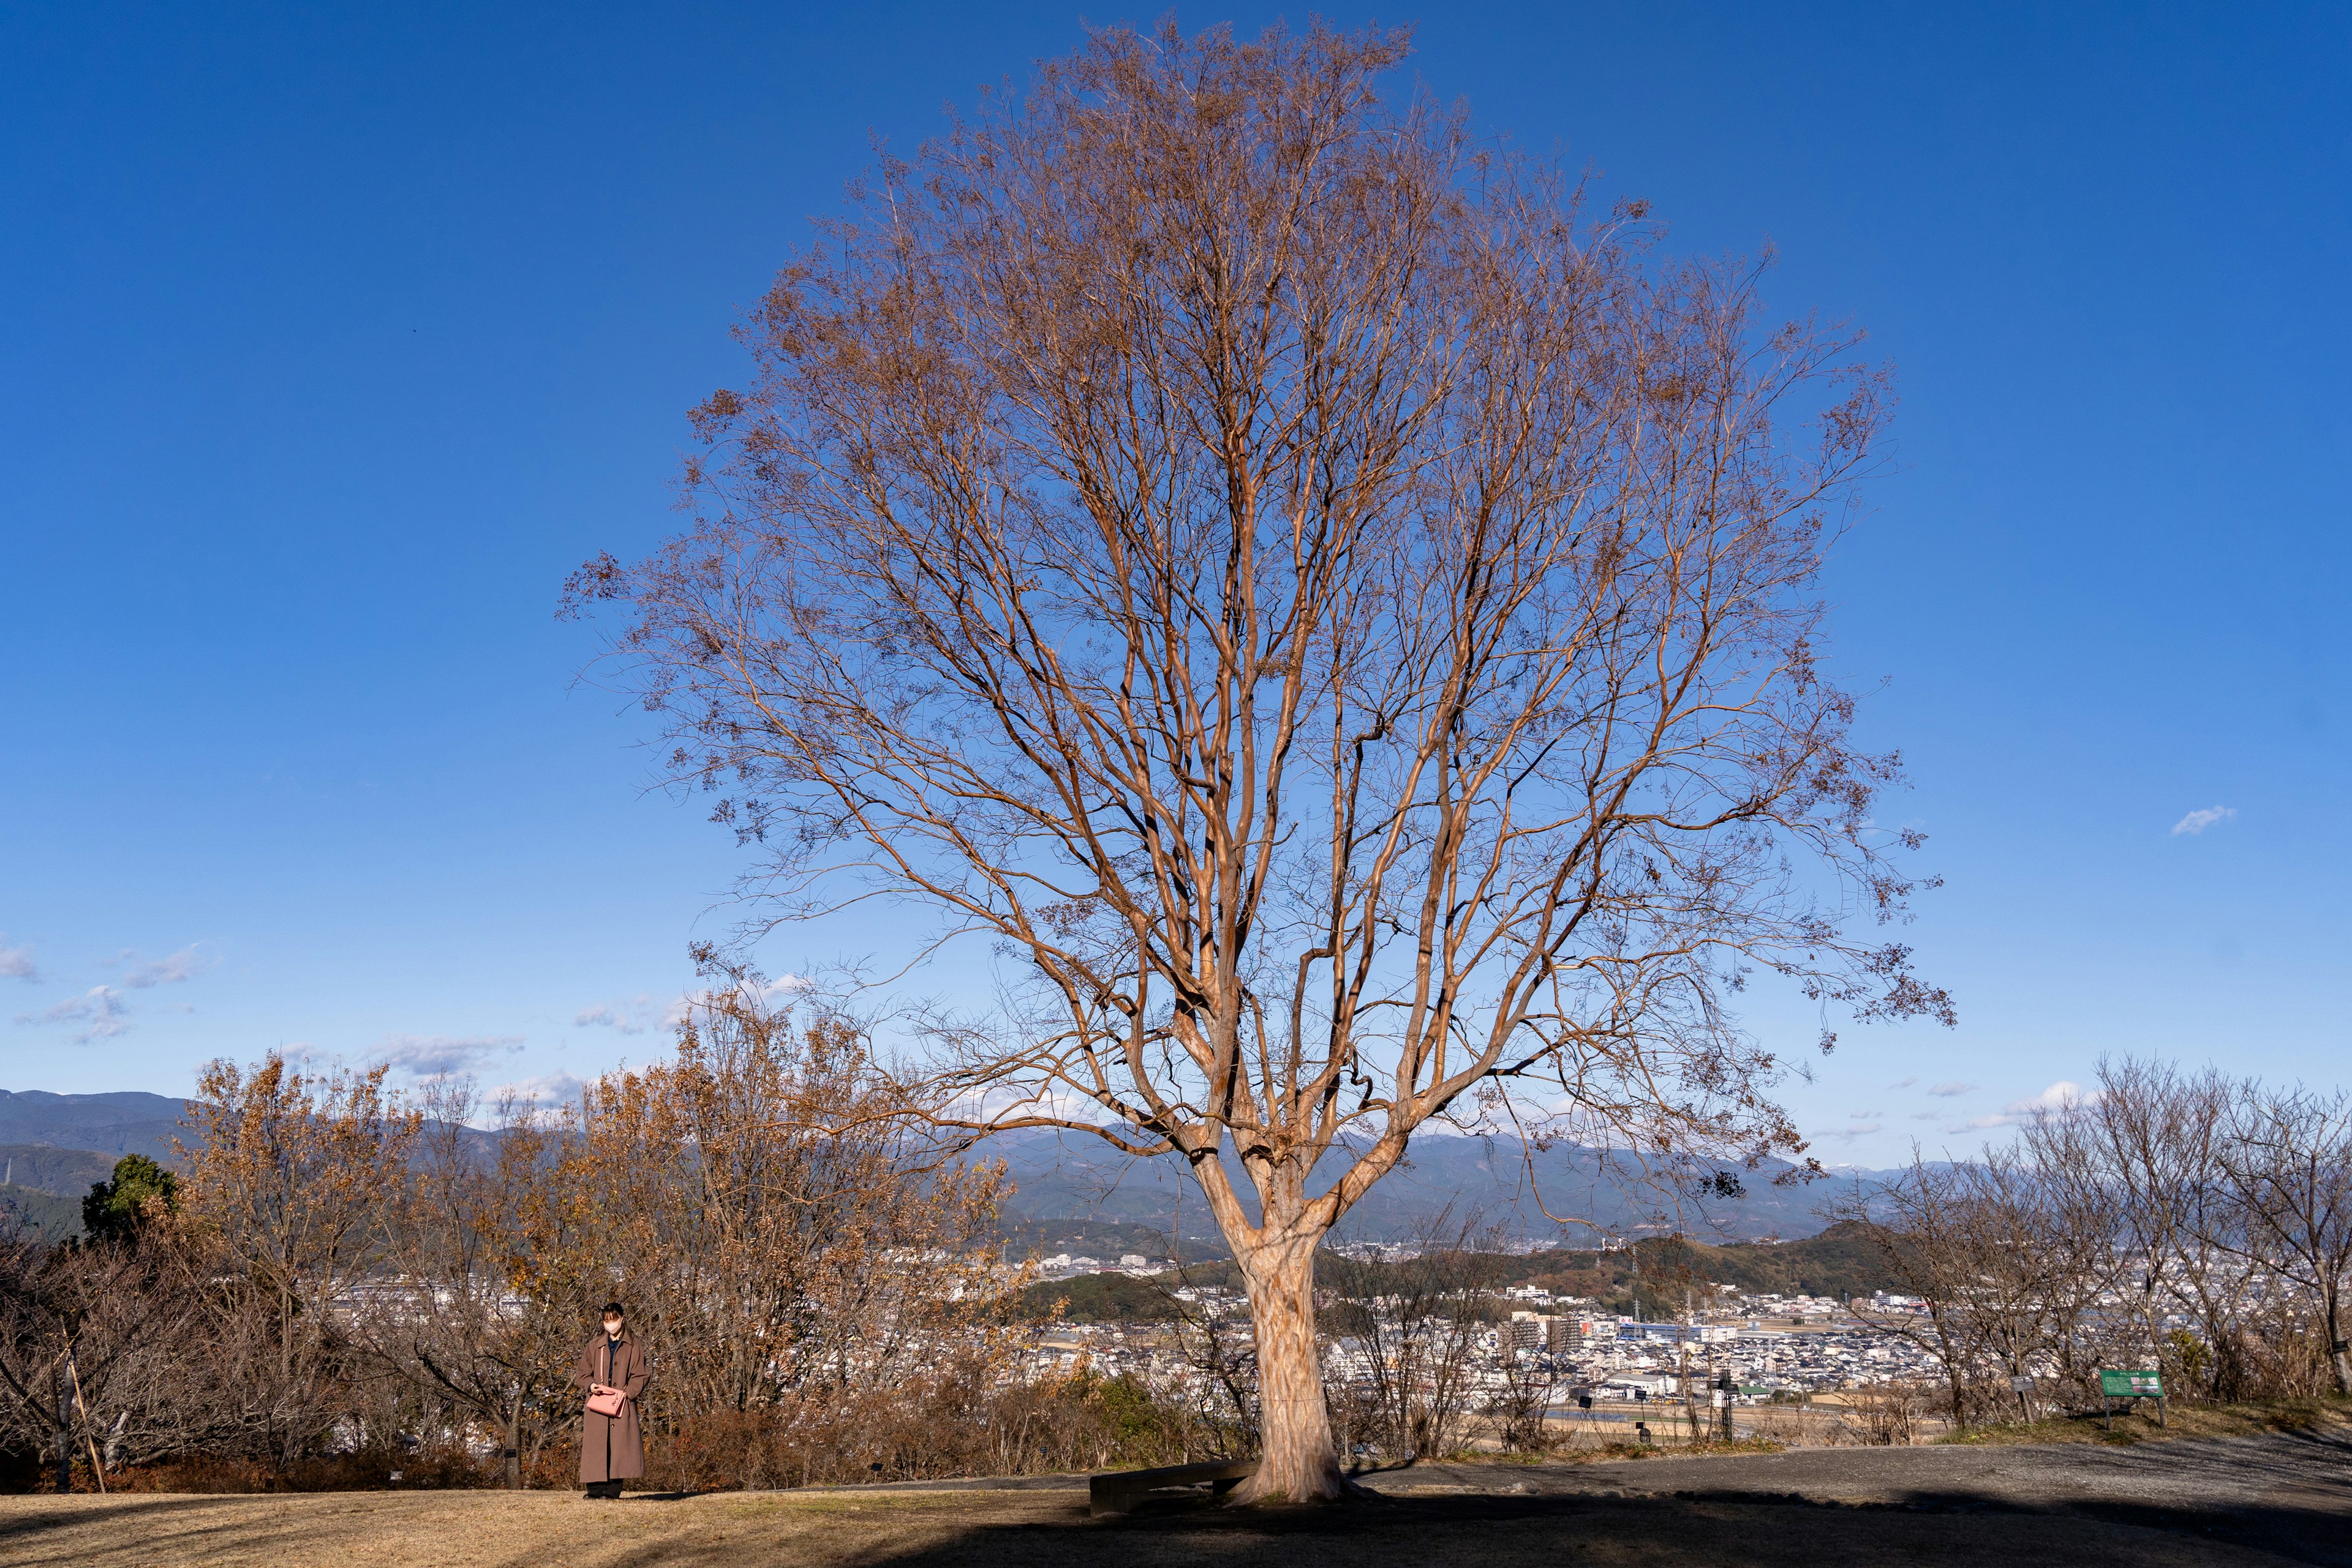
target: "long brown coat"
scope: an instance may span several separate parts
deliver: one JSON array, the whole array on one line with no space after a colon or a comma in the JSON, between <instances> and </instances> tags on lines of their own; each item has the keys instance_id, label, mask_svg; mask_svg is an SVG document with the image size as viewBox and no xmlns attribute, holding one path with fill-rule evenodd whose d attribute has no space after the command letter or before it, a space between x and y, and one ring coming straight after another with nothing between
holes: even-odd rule
<instances>
[{"instance_id":1,"label":"long brown coat","mask_svg":"<svg viewBox=\"0 0 2352 1568\"><path fill-rule=\"evenodd\" d=\"M628 1396L619 1415L607 1417L585 1411L580 1479L584 1483L638 1478L646 1474L638 1401L650 1374L642 1346L633 1335L624 1334L607 1366L607 1337L600 1331L583 1350L572 1373L572 1381L580 1390L584 1400L592 1384L599 1383L623 1390Z\"/></svg>"}]
</instances>

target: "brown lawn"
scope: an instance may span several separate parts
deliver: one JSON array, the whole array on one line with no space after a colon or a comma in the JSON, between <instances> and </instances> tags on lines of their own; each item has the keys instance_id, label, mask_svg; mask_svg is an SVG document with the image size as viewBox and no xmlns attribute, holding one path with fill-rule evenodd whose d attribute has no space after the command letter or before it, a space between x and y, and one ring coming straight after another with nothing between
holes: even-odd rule
<instances>
[{"instance_id":1,"label":"brown lawn","mask_svg":"<svg viewBox=\"0 0 2352 1568\"><path fill-rule=\"evenodd\" d=\"M1241 1513L1198 1508L1099 1521L1087 1517L1083 1494L1066 1491L730 1494L592 1503L571 1494L477 1492L0 1499L0 1563L10 1568L164 1568L173 1564L421 1568L449 1564L556 1568L663 1564L917 1565L920 1568L1005 1568L1070 1564L1142 1568L1264 1564L1270 1568L1556 1568L1570 1565L2002 1564L2004 1568L2281 1563L2281 1556L2133 1524L2009 1512L1920 1512L1892 1509L1585 1494L1412 1496L1347 1508Z\"/></svg>"}]
</instances>

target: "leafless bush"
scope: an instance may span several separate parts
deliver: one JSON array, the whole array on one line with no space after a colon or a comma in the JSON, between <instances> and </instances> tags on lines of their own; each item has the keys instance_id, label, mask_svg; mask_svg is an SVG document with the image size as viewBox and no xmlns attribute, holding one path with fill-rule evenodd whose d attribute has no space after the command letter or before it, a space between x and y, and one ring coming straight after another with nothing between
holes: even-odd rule
<instances>
[{"instance_id":1,"label":"leafless bush","mask_svg":"<svg viewBox=\"0 0 2352 1568\"><path fill-rule=\"evenodd\" d=\"M1529 1353L1506 1357L1500 1369L1499 1383L1481 1404L1481 1410L1506 1452L1539 1455L1559 1445L1548 1419L1559 1388L1559 1381L1547 1359Z\"/></svg>"},{"instance_id":2,"label":"leafless bush","mask_svg":"<svg viewBox=\"0 0 2352 1568\"><path fill-rule=\"evenodd\" d=\"M1361 1260L1330 1254L1320 1266L1339 1300L1324 1313L1326 1332L1345 1342L1343 1363L1357 1370L1353 1378L1338 1378L1328 1404L1339 1421L1338 1440L1348 1448L1363 1442L1393 1458L1432 1458L1460 1448L1475 1405L1475 1352L1490 1316L1494 1253L1481 1247L1477 1224L1441 1213L1393 1252L1377 1252Z\"/></svg>"},{"instance_id":3,"label":"leafless bush","mask_svg":"<svg viewBox=\"0 0 2352 1568\"><path fill-rule=\"evenodd\" d=\"M1911 1446L1930 1401L1927 1392L1906 1384L1865 1385L1845 1391L1841 1396L1844 1403L1824 1431L1823 1438L1831 1444L1848 1443L1867 1446Z\"/></svg>"},{"instance_id":4,"label":"leafless bush","mask_svg":"<svg viewBox=\"0 0 2352 1568\"><path fill-rule=\"evenodd\" d=\"M1944 1373L1944 1398L1960 1425L2098 1404L2100 1368L2157 1366L2174 1394L2226 1400L2352 1392L2352 1369L2343 1350L2345 1287L2352 1270L2352 1099L2130 1061L2102 1062L2094 1093L2036 1115L2016 1144L1960 1164L1932 1164L1918 1155L1900 1179L1843 1202L1838 1215L1868 1222L1886 1266L1922 1309L1880 1314L1882 1326L1927 1349Z\"/></svg>"},{"instance_id":5,"label":"leafless bush","mask_svg":"<svg viewBox=\"0 0 2352 1568\"><path fill-rule=\"evenodd\" d=\"M1013 1475L1182 1463L1219 1453L1218 1434L1174 1401L1126 1376L1108 1378L1084 1368L1060 1377L1006 1384L966 1367L894 1387L869 1387L846 1399L823 1394L785 1400L755 1410L718 1412L688 1418L648 1457L656 1483L695 1488L758 1488L833 1481L895 1480L971 1475Z\"/></svg>"},{"instance_id":6,"label":"leafless bush","mask_svg":"<svg viewBox=\"0 0 2352 1568\"><path fill-rule=\"evenodd\" d=\"M0 1444L61 1458L102 1473L172 1452L185 1441L185 1352L200 1340L202 1324L195 1305L166 1250L148 1236L83 1247L48 1246L23 1235L0 1238Z\"/></svg>"}]
</instances>

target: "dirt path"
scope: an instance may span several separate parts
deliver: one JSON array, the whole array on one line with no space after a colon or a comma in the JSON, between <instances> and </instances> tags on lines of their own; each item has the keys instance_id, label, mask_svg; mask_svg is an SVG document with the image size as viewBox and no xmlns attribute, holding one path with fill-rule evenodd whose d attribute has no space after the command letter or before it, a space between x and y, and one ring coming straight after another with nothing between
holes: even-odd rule
<instances>
[{"instance_id":1,"label":"dirt path","mask_svg":"<svg viewBox=\"0 0 2352 1568\"><path fill-rule=\"evenodd\" d=\"M2077 1568L2352 1563L2352 1445L2343 1432L2144 1445L2140 1447L1808 1451L1776 1456L1548 1467L1428 1467L1370 1478L1393 1500L1359 1508L1237 1514L1195 1508L1097 1521L1086 1517L1082 1482L1047 1478L1018 1487L740 1494L591 1503L569 1493L371 1493L259 1497L0 1498L0 1563L8 1568L126 1568L198 1563L233 1568L432 1568L458 1563L537 1568L725 1568L773 1563L814 1568L1806 1568L1825 1563Z\"/></svg>"}]
</instances>

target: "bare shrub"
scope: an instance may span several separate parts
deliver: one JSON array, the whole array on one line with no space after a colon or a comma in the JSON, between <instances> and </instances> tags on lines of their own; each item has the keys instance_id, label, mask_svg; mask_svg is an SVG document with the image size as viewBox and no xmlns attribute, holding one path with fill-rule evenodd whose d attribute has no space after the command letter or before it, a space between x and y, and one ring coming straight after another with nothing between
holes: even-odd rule
<instances>
[{"instance_id":1,"label":"bare shrub","mask_svg":"<svg viewBox=\"0 0 2352 1568\"><path fill-rule=\"evenodd\" d=\"M1848 1443L1864 1446L1911 1446L1927 1405L1927 1396L1918 1389L1899 1384L1855 1386L1841 1393L1842 1405L1824 1435L1830 1444Z\"/></svg>"},{"instance_id":2,"label":"bare shrub","mask_svg":"<svg viewBox=\"0 0 2352 1568\"><path fill-rule=\"evenodd\" d=\"M1337 1437L1350 1449L1360 1441L1391 1458L1432 1458L1460 1448L1477 1406L1477 1349L1492 1316L1493 1254L1480 1249L1475 1224L1441 1212L1403 1245L1358 1259L1333 1254L1321 1266L1339 1301L1324 1313L1326 1332L1349 1342L1351 1363L1363 1368L1360 1380L1341 1385L1331 1405L1343 1423Z\"/></svg>"}]
</instances>

